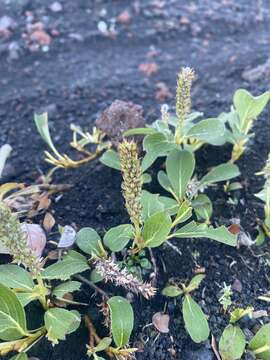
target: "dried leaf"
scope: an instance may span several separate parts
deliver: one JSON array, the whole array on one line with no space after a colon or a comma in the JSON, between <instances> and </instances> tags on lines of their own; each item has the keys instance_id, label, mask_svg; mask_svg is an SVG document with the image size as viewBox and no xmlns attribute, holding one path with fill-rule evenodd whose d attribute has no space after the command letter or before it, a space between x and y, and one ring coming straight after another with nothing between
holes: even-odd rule
<instances>
[{"instance_id":1,"label":"dried leaf","mask_svg":"<svg viewBox=\"0 0 270 360\"><path fill-rule=\"evenodd\" d=\"M52 214L48 212L45 215L43 222L43 226L47 232L50 232L51 230L55 224L55 220Z\"/></svg>"},{"instance_id":2,"label":"dried leaf","mask_svg":"<svg viewBox=\"0 0 270 360\"><path fill-rule=\"evenodd\" d=\"M159 66L154 62L150 63L141 63L138 68L140 72L141 72L145 75L149 77L150 76L156 74L159 70Z\"/></svg>"},{"instance_id":3,"label":"dried leaf","mask_svg":"<svg viewBox=\"0 0 270 360\"><path fill-rule=\"evenodd\" d=\"M32 224L23 223L21 226L22 230L26 233L27 237L27 242L28 246L32 249L36 256L39 257L41 256L46 245L46 236L43 230L40 225L36 224Z\"/></svg>"},{"instance_id":4,"label":"dried leaf","mask_svg":"<svg viewBox=\"0 0 270 360\"><path fill-rule=\"evenodd\" d=\"M39 202L37 209L39 211L43 210L47 210L49 207L51 203L51 201L48 197L48 194L42 194L39 198L38 200Z\"/></svg>"},{"instance_id":5,"label":"dried leaf","mask_svg":"<svg viewBox=\"0 0 270 360\"><path fill-rule=\"evenodd\" d=\"M67 225L63 227L65 228L64 229L61 235L61 237L58 244L58 248L66 248L70 247L74 244L76 237L76 231L71 226Z\"/></svg>"},{"instance_id":6,"label":"dried leaf","mask_svg":"<svg viewBox=\"0 0 270 360\"><path fill-rule=\"evenodd\" d=\"M159 332L164 333L169 333L169 323L170 319L169 315L165 314L162 313L162 312L158 312L154 314L152 318L152 322L155 327Z\"/></svg>"}]
</instances>

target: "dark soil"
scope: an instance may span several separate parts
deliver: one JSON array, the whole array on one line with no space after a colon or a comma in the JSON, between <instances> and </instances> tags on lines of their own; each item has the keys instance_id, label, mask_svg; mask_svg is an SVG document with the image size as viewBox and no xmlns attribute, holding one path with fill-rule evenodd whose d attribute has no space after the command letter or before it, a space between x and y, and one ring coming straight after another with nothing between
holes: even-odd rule
<instances>
[{"instance_id":1,"label":"dark soil","mask_svg":"<svg viewBox=\"0 0 270 360\"><path fill-rule=\"evenodd\" d=\"M177 72L182 65L195 67L198 77L193 90L193 107L211 117L229 109L233 92L241 86L257 94L269 89L269 76L258 76L256 82L249 82L243 72L266 62L269 56L270 35L270 3L266 0L195 0L191 2L175 0L100 1L68 0L62 2L63 8L58 13L48 9L53 1L3 0L0 4L0 18L6 15L15 21L5 36L0 37L0 116L1 122L0 145L9 142L14 148L5 181L18 180L30 183L37 179L40 173L48 170L41 154L46 147L34 128L33 112L42 108L48 110L53 137L58 148L76 157L69 148L70 135L69 126L72 122L90 129L99 114L116 99L132 101L144 107L146 121L157 118L162 101L174 106L174 99L167 90L161 94L157 91L166 84L170 92L174 93ZM233 300L235 305L243 307L247 305L270 312L270 306L257 300L258 296L267 292L269 269L265 264L265 256L255 257L249 249L234 249L203 239L199 240L173 240L182 252L182 257L167 248L155 250L159 272L158 284L161 289L170 278L190 279L197 267L205 267L207 276L201 287L195 294L209 317L211 330L218 339L228 320L218 302L218 294L223 283L233 284L236 279L242 283L242 292L234 291ZM59 171L56 176L56 182L75 184L75 188L53 205L54 216L61 225L75 223L78 227L89 226L100 232L127 220L120 191L120 174L96 162L72 171ZM171 318L170 333L156 338L157 332L152 327L144 328L151 320L153 313L163 310L166 299L159 296L149 302L138 299L133 303L136 313L136 327L133 340L138 346L145 342L144 350L137 355L137 359L177 360L214 359L208 344L194 345L184 330L179 306L170 301L168 308ZM262 168L270 148L267 135L270 131L269 110L260 117L255 127L255 136L246 153L238 163L242 174L240 180L245 186L237 195L239 201L237 206L229 205L220 185L208 194L214 200L215 212L214 221L220 224L228 222L231 217L240 217L242 226L254 236L257 217L263 217L263 207L253 196L262 186L261 180L253 174ZM30 352L42 360L87 360L86 352L87 332L82 323L81 330L53 349L45 339ZM204 147L197 156L200 171L229 159L230 149ZM39 46L39 42L28 41L32 23L42 22L46 33L50 36L50 44ZM103 20L109 28L115 26L115 36L104 35L98 28ZM155 73L149 76L139 70L140 64L151 63ZM95 311L94 302L85 288L80 296L91 305L91 314ZM126 9L130 15L130 22L124 25L117 18ZM252 250L258 255L268 250L264 248ZM254 323L249 323L244 326L254 330ZM121 290L116 289L115 294L121 294Z\"/></svg>"}]
</instances>

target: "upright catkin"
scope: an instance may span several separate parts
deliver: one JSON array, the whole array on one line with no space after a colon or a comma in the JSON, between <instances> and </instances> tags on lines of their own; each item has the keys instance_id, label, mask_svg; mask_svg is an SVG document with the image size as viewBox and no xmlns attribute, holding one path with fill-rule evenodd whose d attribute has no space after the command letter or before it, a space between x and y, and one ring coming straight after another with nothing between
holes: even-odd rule
<instances>
[{"instance_id":1,"label":"upright catkin","mask_svg":"<svg viewBox=\"0 0 270 360\"><path fill-rule=\"evenodd\" d=\"M143 181L142 176L142 171L140 161L138 157L137 146L133 140L129 142L125 140L119 144L118 149L120 160L120 164L123 178L122 187L123 196L125 200L125 206L128 213L131 221L134 225L137 230L142 223L142 206L141 202Z\"/></svg>"},{"instance_id":2,"label":"upright catkin","mask_svg":"<svg viewBox=\"0 0 270 360\"><path fill-rule=\"evenodd\" d=\"M13 257L14 262L22 265L35 275L39 274L40 270L40 263L36 256L28 245L26 235L22 229L19 221L16 215L12 213L8 206L4 202L0 202L0 241L9 251L9 252Z\"/></svg>"},{"instance_id":3,"label":"upright catkin","mask_svg":"<svg viewBox=\"0 0 270 360\"><path fill-rule=\"evenodd\" d=\"M183 123L189 113L191 109L191 91L192 83L195 78L195 74L194 70L188 67L184 67L180 72L178 75L177 87L176 92L176 112L178 119L180 123Z\"/></svg>"}]
</instances>

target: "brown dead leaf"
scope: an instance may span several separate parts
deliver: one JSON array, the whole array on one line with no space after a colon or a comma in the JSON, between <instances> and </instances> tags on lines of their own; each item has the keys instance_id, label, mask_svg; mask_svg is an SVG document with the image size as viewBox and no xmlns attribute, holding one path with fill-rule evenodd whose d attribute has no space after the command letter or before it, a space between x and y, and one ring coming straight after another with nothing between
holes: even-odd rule
<instances>
[{"instance_id":1,"label":"brown dead leaf","mask_svg":"<svg viewBox=\"0 0 270 360\"><path fill-rule=\"evenodd\" d=\"M43 210L47 210L49 207L51 203L51 201L48 196L49 195L45 193L40 196L38 200L39 202L37 209L39 211Z\"/></svg>"},{"instance_id":2,"label":"brown dead leaf","mask_svg":"<svg viewBox=\"0 0 270 360\"><path fill-rule=\"evenodd\" d=\"M153 75L157 73L159 70L159 66L154 62L150 63L141 63L138 68L138 70L148 77Z\"/></svg>"},{"instance_id":3,"label":"brown dead leaf","mask_svg":"<svg viewBox=\"0 0 270 360\"><path fill-rule=\"evenodd\" d=\"M152 318L152 322L155 327L159 332L164 333L169 333L169 323L170 319L169 315L165 314L162 313L162 312L158 312L154 314Z\"/></svg>"},{"instance_id":4,"label":"brown dead leaf","mask_svg":"<svg viewBox=\"0 0 270 360\"><path fill-rule=\"evenodd\" d=\"M43 226L47 232L50 232L51 230L55 224L55 220L52 214L48 212L45 215L43 222Z\"/></svg>"},{"instance_id":5,"label":"brown dead leaf","mask_svg":"<svg viewBox=\"0 0 270 360\"><path fill-rule=\"evenodd\" d=\"M164 82L159 82L156 84L157 90L155 96L156 100L163 102L168 99L172 98L172 94L167 86Z\"/></svg>"},{"instance_id":6,"label":"brown dead leaf","mask_svg":"<svg viewBox=\"0 0 270 360\"><path fill-rule=\"evenodd\" d=\"M184 16L182 16L179 21L181 25L182 25L186 26L190 24L190 19L189 21L188 17Z\"/></svg>"},{"instance_id":7,"label":"brown dead leaf","mask_svg":"<svg viewBox=\"0 0 270 360\"><path fill-rule=\"evenodd\" d=\"M32 224L24 223L22 224L21 225L22 231L26 233L27 239L27 243L29 247L30 247L37 257L41 257L42 254L47 242L46 236L43 230L40 225L36 224Z\"/></svg>"},{"instance_id":8,"label":"brown dead leaf","mask_svg":"<svg viewBox=\"0 0 270 360\"><path fill-rule=\"evenodd\" d=\"M118 22L120 22L122 24L126 25L130 23L132 19L130 12L127 10L122 11L120 14L119 14L117 18Z\"/></svg>"},{"instance_id":9,"label":"brown dead leaf","mask_svg":"<svg viewBox=\"0 0 270 360\"><path fill-rule=\"evenodd\" d=\"M51 39L50 35L43 30L39 29L41 30L36 30L30 35L30 39L33 41L37 41L40 45L50 45L52 39Z\"/></svg>"}]
</instances>

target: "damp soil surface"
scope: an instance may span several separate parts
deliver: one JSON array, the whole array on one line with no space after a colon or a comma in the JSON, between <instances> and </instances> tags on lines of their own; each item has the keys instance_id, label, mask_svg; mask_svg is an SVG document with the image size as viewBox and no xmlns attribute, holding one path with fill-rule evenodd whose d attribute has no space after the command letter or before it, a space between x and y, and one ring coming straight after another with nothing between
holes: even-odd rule
<instances>
[{"instance_id":1,"label":"damp soil surface","mask_svg":"<svg viewBox=\"0 0 270 360\"><path fill-rule=\"evenodd\" d=\"M193 90L193 108L212 117L229 109L233 92L241 86L257 94L269 89L269 70L266 65L269 55L270 35L270 3L266 0L195 0L191 2L175 0L98 1L68 0L56 4L52 1L4 0L0 4L0 144L10 143L14 149L3 180L31 183L50 168L43 161L44 143L36 132L33 121L33 111L44 109L48 111L53 138L58 149L77 158L68 145L71 139L70 124L75 123L90 129L98 115L116 99L132 101L143 106L145 118L149 123L159 115L160 105L165 102L173 109L176 74L181 66L191 66L196 70L197 78ZM256 299L269 290L268 247L238 250L204 239L191 240L173 240L182 256L166 247L154 250L158 271L158 285L161 289L170 278L190 279L198 268L205 268L206 278L201 287L194 295L208 316L212 333L218 339L228 320L218 301L219 291L224 282L233 285L233 303L241 307L249 306L270 312L270 306ZM74 188L53 204L51 210L60 225L74 224L79 228L85 226L93 227L100 233L127 220L120 189L121 178L118 172L108 168L96 161L86 166L72 171L57 171L55 182L73 184ZM136 324L132 342L142 350L136 356L138 360L206 360L215 359L209 343L195 345L185 332L179 304L168 302L166 311L170 314L170 333L158 336L153 327L147 327L154 313L163 310L167 300L159 294L152 301L134 298ZM221 186L210 189L209 195L214 202L214 224L228 224L230 218L239 217L244 230L255 236L256 219L263 216L263 207L252 195L261 189L262 181L253 174L262 168L270 148L269 136L270 130L269 111L266 110L255 125L255 135L239 164L243 189L234 194L235 205L229 204ZM78 332L69 336L67 341L53 348L45 338L30 353L42 360L86 360L87 331L83 324ZM200 174L212 166L229 160L230 147L216 148L207 146L196 155ZM84 311L98 317L94 299L84 287L78 298L90 304ZM245 332L254 331L260 322L244 323ZM250 71L261 64L261 71ZM125 294L119 289L114 289L115 294ZM39 309L34 306L30 311L38 313ZM264 317L260 321L268 322L270 318ZM157 190L155 183L149 190Z\"/></svg>"}]
</instances>

